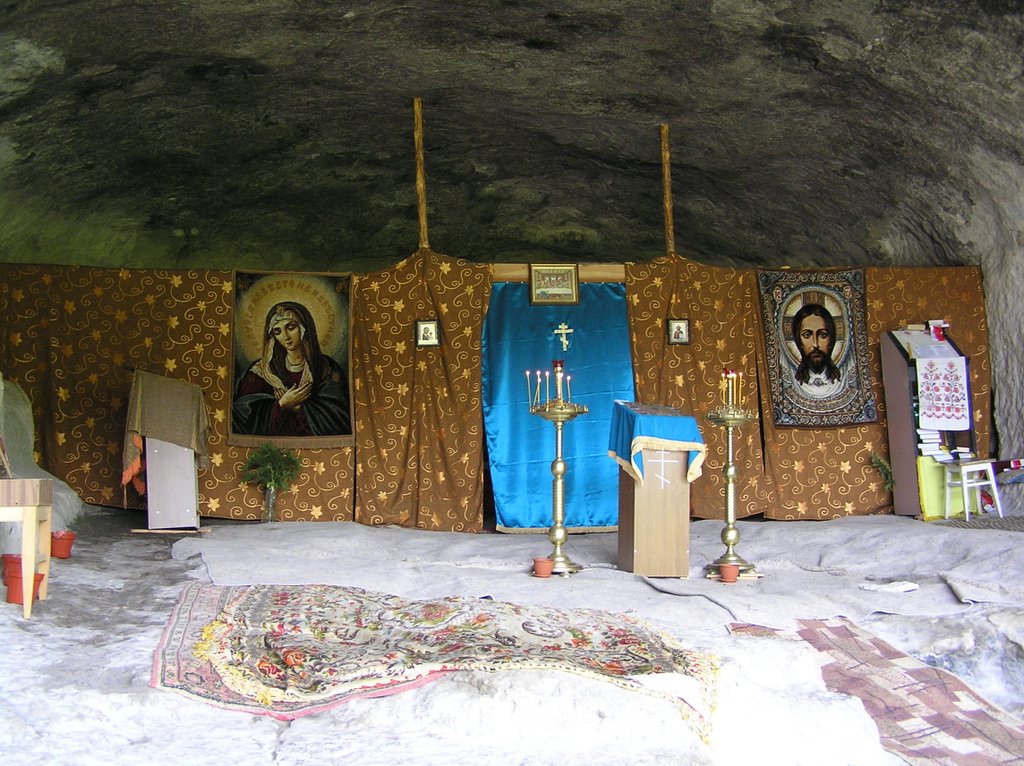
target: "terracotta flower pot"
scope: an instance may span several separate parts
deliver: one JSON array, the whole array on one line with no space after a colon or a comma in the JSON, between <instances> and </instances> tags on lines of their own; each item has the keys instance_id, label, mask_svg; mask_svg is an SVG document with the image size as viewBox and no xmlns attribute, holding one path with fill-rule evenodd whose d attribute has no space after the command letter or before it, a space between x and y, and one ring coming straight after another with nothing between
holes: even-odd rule
<instances>
[{"instance_id":1,"label":"terracotta flower pot","mask_svg":"<svg viewBox=\"0 0 1024 766\"><path fill-rule=\"evenodd\" d=\"M7 583L9 573L13 573L20 578L21 564L21 558L20 554L2 554L2 578L3 584Z\"/></svg>"},{"instance_id":2,"label":"terracotta flower pot","mask_svg":"<svg viewBox=\"0 0 1024 766\"><path fill-rule=\"evenodd\" d=\"M739 564L721 564L719 567L720 580L725 583L734 583L737 581L739 573Z\"/></svg>"},{"instance_id":3,"label":"terracotta flower pot","mask_svg":"<svg viewBox=\"0 0 1024 766\"><path fill-rule=\"evenodd\" d=\"M7 580L7 591L6 602L16 604L23 604L23 581L20 571L15 575L9 574ZM38 600L39 590L41 584L44 576L41 572L35 575L33 590L33 601Z\"/></svg>"},{"instance_id":4,"label":"terracotta flower pot","mask_svg":"<svg viewBox=\"0 0 1024 766\"><path fill-rule=\"evenodd\" d=\"M72 531L68 530L60 530L52 533L51 538L51 556L58 558L65 559L70 558L73 544L76 538L76 534Z\"/></svg>"},{"instance_id":5,"label":"terracotta flower pot","mask_svg":"<svg viewBox=\"0 0 1024 766\"><path fill-rule=\"evenodd\" d=\"M552 576L553 566L553 560L546 557L537 557L533 559L533 572L534 576L546 578Z\"/></svg>"}]
</instances>

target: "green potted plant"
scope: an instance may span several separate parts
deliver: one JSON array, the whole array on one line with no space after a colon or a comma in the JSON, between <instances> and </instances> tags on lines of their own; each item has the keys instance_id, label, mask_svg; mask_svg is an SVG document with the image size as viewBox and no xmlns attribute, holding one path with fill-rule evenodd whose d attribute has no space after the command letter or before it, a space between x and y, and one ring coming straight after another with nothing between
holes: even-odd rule
<instances>
[{"instance_id":1,"label":"green potted plant","mask_svg":"<svg viewBox=\"0 0 1024 766\"><path fill-rule=\"evenodd\" d=\"M884 481L884 487L887 492L892 492L894 485L894 480L891 465L880 453L872 452L870 456L870 460L872 464L880 473Z\"/></svg>"},{"instance_id":2,"label":"green potted plant","mask_svg":"<svg viewBox=\"0 0 1024 766\"><path fill-rule=\"evenodd\" d=\"M242 468L242 478L244 482L252 484L263 489L264 495L263 522L273 521L278 490L286 489L297 479L301 465L300 459L294 451L265 442L251 452Z\"/></svg>"}]
</instances>

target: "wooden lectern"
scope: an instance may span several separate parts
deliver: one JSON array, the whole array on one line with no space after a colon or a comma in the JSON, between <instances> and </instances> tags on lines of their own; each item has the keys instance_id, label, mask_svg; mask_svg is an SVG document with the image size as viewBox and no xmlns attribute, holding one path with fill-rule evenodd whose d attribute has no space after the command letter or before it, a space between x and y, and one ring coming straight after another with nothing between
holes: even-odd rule
<instances>
[{"instance_id":1,"label":"wooden lectern","mask_svg":"<svg viewBox=\"0 0 1024 766\"><path fill-rule=\"evenodd\" d=\"M616 401L613 409L609 453L619 464L618 566L622 570L653 577L687 577L689 573L689 484L700 476L706 449L694 418L670 407Z\"/></svg>"},{"instance_id":2,"label":"wooden lectern","mask_svg":"<svg viewBox=\"0 0 1024 766\"><path fill-rule=\"evenodd\" d=\"M194 384L138 370L134 374L126 426L122 484L134 483L139 490L144 488L136 482L144 468L147 476L148 529L153 530L184 528L199 528L197 467L208 465L209 427L202 390Z\"/></svg>"}]
</instances>

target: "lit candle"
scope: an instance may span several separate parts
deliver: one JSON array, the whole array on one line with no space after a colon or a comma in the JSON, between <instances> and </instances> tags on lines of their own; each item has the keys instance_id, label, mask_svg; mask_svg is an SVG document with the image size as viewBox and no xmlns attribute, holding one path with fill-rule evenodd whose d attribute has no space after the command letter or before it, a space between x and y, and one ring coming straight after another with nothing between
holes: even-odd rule
<instances>
[{"instance_id":1,"label":"lit candle","mask_svg":"<svg viewBox=\"0 0 1024 766\"><path fill-rule=\"evenodd\" d=\"M735 371L729 370L726 377L727 381L727 406L734 406L736 401L735 397L736 393L735 388Z\"/></svg>"},{"instance_id":2,"label":"lit candle","mask_svg":"<svg viewBox=\"0 0 1024 766\"><path fill-rule=\"evenodd\" d=\"M538 369L536 372L537 379L535 399L535 405L540 406L541 377L541 373Z\"/></svg>"},{"instance_id":3,"label":"lit candle","mask_svg":"<svg viewBox=\"0 0 1024 766\"><path fill-rule=\"evenodd\" d=\"M571 375L566 377L567 395L567 401L571 401Z\"/></svg>"},{"instance_id":4,"label":"lit candle","mask_svg":"<svg viewBox=\"0 0 1024 766\"><path fill-rule=\"evenodd\" d=\"M531 394L532 393L530 383L530 370L525 371L527 390L527 394L528 394L527 398L528 404L530 404Z\"/></svg>"},{"instance_id":5,"label":"lit candle","mask_svg":"<svg viewBox=\"0 0 1024 766\"><path fill-rule=\"evenodd\" d=\"M738 380L738 384L737 399L738 403L742 403L743 377L742 371L737 373Z\"/></svg>"},{"instance_id":6,"label":"lit candle","mask_svg":"<svg viewBox=\"0 0 1024 766\"><path fill-rule=\"evenodd\" d=\"M550 371L545 370L544 374L545 378L545 401L546 403L550 401Z\"/></svg>"},{"instance_id":7,"label":"lit candle","mask_svg":"<svg viewBox=\"0 0 1024 766\"><path fill-rule=\"evenodd\" d=\"M564 374L561 367L556 367L555 372L555 379L556 401L562 401L562 386Z\"/></svg>"}]
</instances>

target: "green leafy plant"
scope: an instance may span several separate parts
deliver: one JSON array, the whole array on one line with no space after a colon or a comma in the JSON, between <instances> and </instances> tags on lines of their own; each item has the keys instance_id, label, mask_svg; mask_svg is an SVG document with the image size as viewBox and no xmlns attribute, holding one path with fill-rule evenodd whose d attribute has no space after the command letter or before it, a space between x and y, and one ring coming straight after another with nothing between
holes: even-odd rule
<instances>
[{"instance_id":1,"label":"green leafy plant","mask_svg":"<svg viewBox=\"0 0 1024 766\"><path fill-rule=\"evenodd\" d=\"M248 457L242 469L242 478L244 482L267 488L278 490L286 489L297 479L301 466L300 459L294 451L267 442L258 446Z\"/></svg>"},{"instance_id":2,"label":"green leafy plant","mask_svg":"<svg viewBox=\"0 0 1024 766\"><path fill-rule=\"evenodd\" d=\"M894 483L891 465L883 456L878 453L872 452L870 458L872 465L877 469L884 479L884 488L890 493L893 489Z\"/></svg>"}]
</instances>

